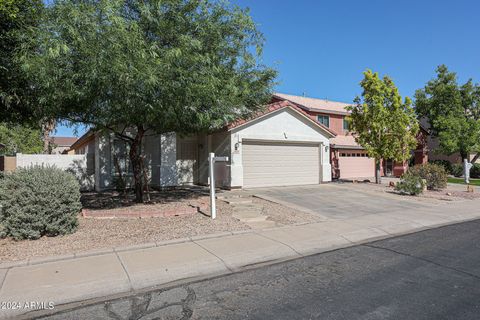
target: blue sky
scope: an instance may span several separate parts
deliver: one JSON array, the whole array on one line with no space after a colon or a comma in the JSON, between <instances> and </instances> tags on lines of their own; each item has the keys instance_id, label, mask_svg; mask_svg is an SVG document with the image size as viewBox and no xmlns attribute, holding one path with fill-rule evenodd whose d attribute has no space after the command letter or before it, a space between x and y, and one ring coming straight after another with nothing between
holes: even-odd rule
<instances>
[{"instance_id":1,"label":"blue sky","mask_svg":"<svg viewBox=\"0 0 480 320\"><path fill-rule=\"evenodd\" d=\"M459 80L464 83L469 77L480 83L480 25L478 21L480 0L436 0L363 0L335 1L305 0L230 0L234 4L250 8L253 18L265 36L264 63L275 66L279 71L277 91L286 93L310 96L348 102L361 93L359 86L363 71L368 68L393 78L402 95L412 97L416 89L420 88L433 77L436 66L443 63L458 74ZM56 135L71 135L73 130L59 126Z\"/></svg>"}]
</instances>

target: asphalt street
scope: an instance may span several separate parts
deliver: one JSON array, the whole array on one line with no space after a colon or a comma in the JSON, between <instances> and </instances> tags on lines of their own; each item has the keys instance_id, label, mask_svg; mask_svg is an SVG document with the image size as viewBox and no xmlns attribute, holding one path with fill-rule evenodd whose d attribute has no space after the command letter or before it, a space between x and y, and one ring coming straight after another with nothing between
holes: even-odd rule
<instances>
[{"instance_id":1,"label":"asphalt street","mask_svg":"<svg viewBox=\"0 0 480 320\"><path fill-rule=\"evenodd\" d=\"M41 318L44 319L248 319L437 319L480 319L480 221L477 220L343 249L202 281L190 283L179 286L130 296L119 299L78 307ZM29 315L37 318L38 313Z\"/></svg>"}]
</instances>

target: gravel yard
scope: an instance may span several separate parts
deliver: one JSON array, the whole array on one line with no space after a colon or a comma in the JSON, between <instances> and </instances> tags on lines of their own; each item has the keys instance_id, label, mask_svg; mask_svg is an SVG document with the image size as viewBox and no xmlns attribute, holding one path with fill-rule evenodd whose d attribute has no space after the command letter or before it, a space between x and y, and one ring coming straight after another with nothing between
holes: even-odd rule
<instances>
[{"instance_id":1,"label":"gravel yard","mask_svg":"<svg viewBox=\"0 0 480 320\"><path fill-rule=\"evenodd\" d=\"M207 216L200 213L185 216L156 218L137 218L99 219L79 217L79 227L75 233L69 235L53 237L43 237L37 240L30 240L16 241L9 239L0 239L0 262L21 260L36 256L44 256L59 255L96 249L126 246L158 241L168 240L227 231L248 230L248 226L232 217L232 207L219 200L217 204L218 216L214 221Z\"/></svg>"},{"instance_id":2,"label":"gravel yard","mask_svg":"<svg viewBox=\"0 0 480 320\"><path fill-rule=\"evenodd\" d=\"M23 260L34 257L40 257L78 253L98 249L127 246L158 241L167 240L232 231L249 230L250 227L232 216L234 207L222 201L217 201L217 219L213 220L207 215L200 213L190 215L156 218L127 218L103 219L79 217L79 226L76 232L69 235L53 237L43 237L37 240L30 240L16 241L9 239L0 239L0 262ZM317 221L315 216L288 208L281 205L260 199L254 198L253 201L263 206L262 213L269 216L269 220L273 220L280 225ZM150 208L154 209L164 206L170 208L181 205L186 202L208 202L208 197L204 195L185 193L181 194L157 193L153 204L147 205L138 205L128 202L127 207L131 210L146 210ZM121 205L122 197L115 194L104 195L86 194L82 200L83 205L91 210L106 208L110 210L124 210L125 206Z\"/></svg>"}]
</instances>

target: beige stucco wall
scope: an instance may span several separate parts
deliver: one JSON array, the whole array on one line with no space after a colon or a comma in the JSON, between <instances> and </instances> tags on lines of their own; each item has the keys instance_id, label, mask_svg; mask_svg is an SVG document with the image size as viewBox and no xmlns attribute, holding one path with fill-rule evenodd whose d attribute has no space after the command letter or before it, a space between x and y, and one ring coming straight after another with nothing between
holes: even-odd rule
<instances>
[{"instance_id":1,"label":"beige stucco wall","mask_svg":"<svg viewBox=\"0 0 480 320\"><path fill-rule=\"evenodd\" d=\"M0 161L3 161L3 171L6 172L10 172L15 171L16 167L16 157L12 156L2 156L2 158Z\"/></svg>"}]
</instances>

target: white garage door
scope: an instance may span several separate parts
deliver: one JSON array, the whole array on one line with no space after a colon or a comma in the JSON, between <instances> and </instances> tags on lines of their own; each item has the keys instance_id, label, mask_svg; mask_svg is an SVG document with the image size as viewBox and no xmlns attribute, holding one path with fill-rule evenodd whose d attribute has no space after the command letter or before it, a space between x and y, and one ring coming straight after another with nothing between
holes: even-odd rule
<instances>
[{"instance_id":1,"label":"white garage door","mask_svg":"<svg viewBox=\"0 0 480 320\"><path fill-rule=\"evenodd\" d=\"M320 168L319 148L318 144L287 143L283 142L243 142L242 146L243 152L243 162L244 188L255 187L282 186L310 184L318 184L320 181L319 166Z\"/></svg>"}]
</instances>

